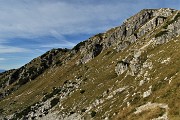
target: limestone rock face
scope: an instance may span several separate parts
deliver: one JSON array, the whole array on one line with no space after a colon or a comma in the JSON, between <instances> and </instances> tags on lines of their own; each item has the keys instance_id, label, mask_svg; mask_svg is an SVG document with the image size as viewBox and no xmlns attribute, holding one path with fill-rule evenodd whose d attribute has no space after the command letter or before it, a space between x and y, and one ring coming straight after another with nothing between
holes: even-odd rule
<instances>
[{"instance_id":1,"label":"limestone rock face","mask_svg":"<svg viewBox=\"0 0 180 120\"><path fill-rule=\"evenodd\" d=\"M136 74L139 72L141 66L140 61L138 58L133 58L130 62L130 75L134 76Z\"/></svg>"},{"instance_id":2,"label":"limestone rock face","mask_svg":"<svg viewBox=\"0 0 180 120\"><path fill-rule=\"evenodd\" d=\"M101 34L96 35L88 40L82 45L80 49L82 56L82 57L79 63L85 63L92 59L101 53L101 51L109 48L110 47L115 46L118 53L119 52L123 50L133 43L138 39L154 29L160 27L163 22L165 21L168 16L173 15L171 14L175 11L172 9L158 9L160 10L152 9L145 9L143 10L134 16L126 20L121 26L114 28L111 29L104 33L99 33Z\"/></svg>"},{"instance_id":3,"label":"limestone rock face","mask_svg":"<svg viewBox=\"0 0 180 120\"><path fill-rule=\"evenodd\" d=\"M95 36L91 38L90 37L88 41L87 39L87 41L82 47L81 45L80 51L82 55L82 58L80 59L80 63L87 63L87 62L100 54L103 48L103 45L101 43L103 39L103 34L99 34Z\"/></svg>"},{"instance_id":4,"label":"limestone rock face","mask_svg":"<svg viewBox=\"0 0 180 120\"><path fill-rule=\"evenodd\" d=\"M169 22L162 27L165 29L163 29L156 35L154 39L156 42L156 44L162 44L167 42L174 37L179 35L180 33L180 19L178 19L180 16L180 12L178 11L176 11L175 15L168 21Z\"/></svg>"},{"instance_id":5,"label":"limestone rock face","mask_svg":"<svg viewBox=\"0 0 180 120\"><path fill-rule=\"evenodd\" d=\"M116 65L115 70L117 74L118 75L120 75L123 74L127 69L128 71L129 63L122 61L121 61Z\"/></svg>"},{"instance_id":6,"label":"limestone rock face","mask_svg":"<svg viewBox=\"0 0 180 120\"><path fill-rule=\"evenodd\" d=\"M105 48L109 48L112 45L116 44L117 48L117 51L120 51L127 47L130 43L132 43L136 41L138 36L137 35L137 28L138 30L140 26L144 25L145 21L146 22L153 17L153 12L157 11L155 10L142 10L141 12L130 18L125 21L122 26L116 28L110 29L112 30L107 31L107 37L105 37L104 41L106 42L104 44Z\"/></svg>"}]
</instances>

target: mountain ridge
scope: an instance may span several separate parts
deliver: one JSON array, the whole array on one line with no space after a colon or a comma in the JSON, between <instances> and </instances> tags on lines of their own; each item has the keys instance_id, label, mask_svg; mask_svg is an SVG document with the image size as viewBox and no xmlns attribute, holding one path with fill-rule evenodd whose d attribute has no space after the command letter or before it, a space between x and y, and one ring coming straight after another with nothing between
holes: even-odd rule
<instances>
[{"instance_id":1,"label":"mountain ridge","mask_svg":"<svg viewBox=\"0 0 180 120\"><path fill-rule=\"evenodd\" d=\"M1 87L0 92L0 106L1 104L0 111L4 116L1 118L16 119L56 119L54 118L63 119L139 119L142 113L144 119L156 118L169 119L168 111L171 118L179 118L179 113L167 105L166 96L174 95L174 99L178 100L177 96L171 93L171 90L168 85L174 78L178 86L179 82L175 79L178 75L179 68L175 67L168 74L166 78L163 69L168 69L166 66L172 61L178 64L176 53L178 53L168 48L174 48L173 44L178 44L180 31L179 20L180 12L177 10L166 8L161 9L145 9L126 20L121 26L110 29L104 33L100 33L78 44L72 50L64 49L52 49L19 69L7 71L0 75L0 83ZM166 99L159 100L150 96L160 95L162 86L167 86L162 90L169 91L170 95L166 95L166 91L162 93ZM172 83L172 89L178 91L178 87ZM152 71L155 70L161 73L159 76ZM16 98L12 103L8 100L14 98ZM174 106L179 110L179 105L178 103ZM29 101L33 95L34 99L35 100ZM99 86L98 91L93 88ZM120 109L124 111L124 113L119 113ZM170 55L167 58L164 54ZM150 109L145 110L144 106ZM107 101L112 99L112 103ZM171 99L168 104L172 104ZM162 81L162 85L159 82L157 81ZM17 111L13 111L15 107ZM21 100L17 99L20 96ZM92 90L96 92L91 93ZM163 81L169 82L168 84ZM112 108L109 110L106 108ZM161 80L163 78L166 80Z\"/></svg>"}]
</instances>

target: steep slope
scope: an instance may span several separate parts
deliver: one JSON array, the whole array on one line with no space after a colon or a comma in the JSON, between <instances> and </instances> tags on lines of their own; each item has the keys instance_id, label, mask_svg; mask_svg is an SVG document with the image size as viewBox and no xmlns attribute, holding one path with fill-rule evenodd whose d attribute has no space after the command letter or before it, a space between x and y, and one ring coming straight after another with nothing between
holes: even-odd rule
<instances>
[{"instance_id":1,"label":"steep slope","mask_svg":"<svg viewBox=\"0 0 180 120\"><path fill-rule=\"evenodd\" d=\"M179 69L180 63L179 59L180 43L180 11L166 8L168 9L146 9L141 11L137 14L126 20L121 26L111 29L104 33L100 33L77 45L71 50L66 50L60 49L50 51L21 68L16 70L13 70L0 74L1 90L0 113L2 119L60 119L71 120L86 119L84 120L95 119L99 120L104 119L106 120L111 119L116 120L123 119L133 120L162 119L180 119L180 76ZM42 72L38 73L37 70L43 66L40 61L42 61L46 58L45 67Z\"/></svg>"},{"instance_id":2,"label":"steep slope","mask_svg":"<svg viewBox=\"0 0 180 120\"><path fill-rule=\"evenodd\" d=\"M0 73L0 99L3 98L19 88L20 87L30 81L33 80L41 74L47 69L52 66L55 66L60 65L65 61L64 54L65 54L70 50L66 49L52 49L52 50L47 52L41 56L33 60L29 63L25 65L18 69L16 69L4 72L5 73Z\"/></svg>"}]
</instances>

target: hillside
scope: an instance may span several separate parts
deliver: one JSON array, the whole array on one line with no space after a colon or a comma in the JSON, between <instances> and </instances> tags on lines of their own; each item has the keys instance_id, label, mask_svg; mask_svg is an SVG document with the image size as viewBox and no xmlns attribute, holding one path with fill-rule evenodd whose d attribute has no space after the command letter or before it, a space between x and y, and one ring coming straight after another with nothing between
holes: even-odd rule
<instances>
[{"instance_id":1,"label":"hillside","mask_svg":"<svg viewBox=\"0 0 180 120\"><path fill-rule=\"evenodd\" d=\"M167 8L161 9L145 9L128 19L120 26L111 29L103 33L100 33L78 44L72 49L53 49L18 69L11 70L0 74L0 119L4 120L7 119L13 120L20 119L36 119L41 120L48 119L53 120L57 119L64 120L152 120L180 120L180 114L180 53L180 11Z\"/></svg>"}]
</instances>

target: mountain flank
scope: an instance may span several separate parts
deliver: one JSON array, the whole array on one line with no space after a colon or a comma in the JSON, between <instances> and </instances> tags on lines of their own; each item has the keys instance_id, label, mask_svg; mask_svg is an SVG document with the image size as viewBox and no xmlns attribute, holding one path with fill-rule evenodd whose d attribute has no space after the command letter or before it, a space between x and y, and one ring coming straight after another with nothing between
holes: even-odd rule
<instances>
[{"instance_id":1,"label":"mountain flank","mask_svg":"<svg viewBox=\"0 0 180 120\"><path fill-rule=\"evenodd\" d=\"M53 49L38 57L20 68L0 73L0 119L5 120L7 119L12 120L18 119L27 120L61 119L59 120L170 120L180 120L180 59L180 11L168 8L162 8L160 9L145 9L128 19L120 26L111 29L103 33L100 33L78 44L72 49Z\"/></svg>"}]
</instances>

